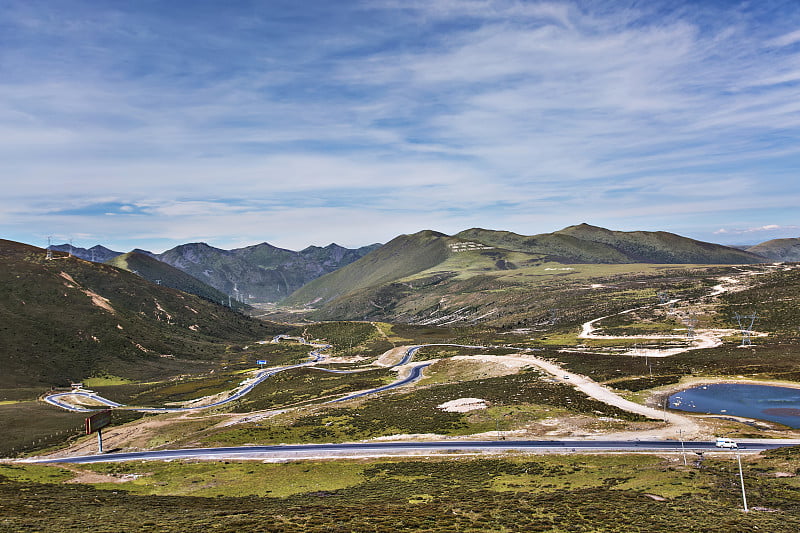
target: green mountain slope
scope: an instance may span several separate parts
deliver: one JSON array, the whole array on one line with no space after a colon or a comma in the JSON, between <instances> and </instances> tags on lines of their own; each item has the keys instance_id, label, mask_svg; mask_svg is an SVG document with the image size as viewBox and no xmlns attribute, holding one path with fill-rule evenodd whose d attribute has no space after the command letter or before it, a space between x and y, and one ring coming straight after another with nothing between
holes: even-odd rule
<instances>
[{"instance_id":1,"label":"green mountain slope","mask_svg":"<svg viewBox=\"0 0 800 533\"><path fill-rule=\"evenodd\" d=\"M331 273L317 279L304 286L281 303L287 306L302 306L321 305L353 291L394 281L420 272L435 266L447 259L450 253L448 246L449 237L440 233L426 230L412 235L402 235L354 262Z\"/></svg>"},{"instance_id":2,"label":"green mountain slope","mask_svg":"<svg viewBox=\"0 0 800 533\"><path fill-rule=\"evenodd\" d=\"M554 233L525 236L505 231L495 231L476 228L457 233L456 237L474 241L501 248L546 256L551 261L579 263L626 263L631 262L624 253L606 244L583 239L564 233Z\"/></svg>"},{"instance_id":3,"label":"green mountain slope","mask_svg":"<svg viewBox=\"0 0 800 533\"><path fill-rule=\"evenodd\" d=\"M747 248L748 252L753 253L774 261L783 262L796 262L800 261L800 238L786 238L782 239L775 239Z\"/></svg>"},{"instance_id":4,"label":"green mountain slope","mask_svg":"<svg viewBox=\"0 0 800 533\"><path fill-rule=\"evenodd\" d=\"M762 258L752 253L716 244L699 241L663 231L656 232L636 231L630 232L614 231L586 224L580 224L555 232L556 235L568 235L584 241L610 246L625 255L628 263L682 264L746 264L763 262Z\"/></svg>"},{"instance_id":5,"label":"green mountain slope","mask_svg":"<svg viewBox=\"0 0 800 533\"><path fill-rule=\"evenodd\" d=\"M131 252L117 256L105 263L134 273L151 282L199 296L204 299L225 305L229 304L229 297L225 294L176 268L152 257L138 252ZM230 299L230 305L234 308L245 307L245 305Z\"/></svg>"},{"instance_id":6,"label":"green mountain slope","mask_svg":"<svg viewBox=\"0 0 800 533\"><path fill-rule=\"evenodd\" d=\"M134 379L164 378L226 360L226 347L265 338L282 329L250 318L196 296L151 283L134 274L109 265L93 263L54 252L54 260L46 260L42 249L6 240L0 241L0 387L63 385L93 375L109 374Z\"/></svg>"},{"instance_id":7,"label":"green mountain slope","mask_svg":"<svg viewBox=\"0 0 800 533\"><path fill-rule=\"evenodd\" d=\"M695 240L666 232L652 232L638 231L630 232L614 231L581 223L552 233L529 236L524 236L509 232L487 230L475 228L461 232L455 236L512 250L541 254L549 260L567 263L602 264L648 263L665 264L745 264L763 262L763 258L749 252L715 244Z\"/></svg>"},{"instance_id":8,"label":"green mountain slope","mask_svg":"<svg viewBox=\"0 0 800 533\"><path fill-rule=\"evenodd\" d=\"M764 258L744 251L695 240L664 232L616 232L583 224L552 233L531 236L475 228L461 232L452 237L431 231L401 236L357 261L306 285L281 303L288 307L317 309L311 316L318 320L373 319L419 323L456 323L467 315L472 320L496 319L521 312L514 305L536 306L525 297L518 297L544 276L564 275L577 269L563 265L619 265L624 272L626 264L738 264L763 262ZM576 270L592 272L593 268Z\"/></svg>"}]
</instances>

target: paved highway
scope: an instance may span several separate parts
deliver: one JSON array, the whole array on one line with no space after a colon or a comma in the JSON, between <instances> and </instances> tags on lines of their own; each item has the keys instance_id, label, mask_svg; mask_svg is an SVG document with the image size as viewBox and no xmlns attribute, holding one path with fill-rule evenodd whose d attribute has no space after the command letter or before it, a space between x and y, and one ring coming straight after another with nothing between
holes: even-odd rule
<instances>
[{"instance_id":1,"label":"paved highway","mask_svg":"<svg viewBox=\"0 0 800 533\"><path fill-rule=\"evenodd\" d=\"M444 453L466 453L514 451L531 451L567 453L586 453L602 451L627 452L682 452L691 453L715 451L721 453L733 453L737 452L716 448L714 442L648 441L611 441L589 440L551 441L442 441L420 442L388 442L254 446L182 449L102 454L54 459L23 460L20 462L53 463L84 463L156 460L193 459L218 460L231 459L297 459L327 457L350 457ZM740 442L740 450L751 453L798 444L789 442Z\"/></svg>"},{"instance_id":2,"label":"paved highway","mask_svg":"<svg viewBox=\"0 0 800 533\"><path fill-rule=\"evenodd\" d=\"M412 368L410 374L405 378L388 385L369 390L348 395L344 397L326 402L324 403L334 403L365 396L394 388L419 380L421 377L422 370L433 363L430 362L426 363L422 363Z\"/></svg>"}]
</instances>

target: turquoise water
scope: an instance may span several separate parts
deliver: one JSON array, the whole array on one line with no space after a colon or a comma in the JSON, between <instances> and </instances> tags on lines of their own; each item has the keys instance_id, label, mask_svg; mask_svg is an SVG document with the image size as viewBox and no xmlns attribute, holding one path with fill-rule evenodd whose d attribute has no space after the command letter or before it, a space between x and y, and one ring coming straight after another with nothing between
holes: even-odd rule
<instances>
[{"instance_id":1,"label":"turquoise water","mask_svg":"<svg viewBox=\"0 0 800 533\"><path fill-rule=\"evenodd\" d=\"M738 416L777 422L795 428L800 428L800 389L771 386L744 384L715 384L696 387L669 396L669 406L674 409L692 412Z\"/></svg>"}]
</instances>

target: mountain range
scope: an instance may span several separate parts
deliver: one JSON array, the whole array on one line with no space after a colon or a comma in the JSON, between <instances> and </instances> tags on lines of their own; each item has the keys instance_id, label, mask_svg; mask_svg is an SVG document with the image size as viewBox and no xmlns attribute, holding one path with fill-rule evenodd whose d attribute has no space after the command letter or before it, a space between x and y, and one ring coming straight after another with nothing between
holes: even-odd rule
<instances>
[{"instance_id":1,"label":"mountain range","mask_svg":"<svg viewBox=\"0 0 800 533\"><path fill-rule=\"evenodd\" d=\"M643 263L666 264L743 264L765 262L765 258L750 252L710 243L698 241L666 232L629 232L613 231L581 223L553 233L525 236L510 232L473 228L451 236L431 231L424 231L410 235L401 235L377 250L355 262L309 283L281 303L288 306L327 309L326 318L350 316L345 310L342 315L330 310L349 306L344 301L366 298L376 304L381 288L393 283L408 282L417 286L424 281L467 274L516 269L540 265L546 262L566 264L626 264Z\"/></svg>"},{"instance_id":2,"label":"mountain range","mask_svg":"<svg viewBox=\"0 0 800 533\"><path fill-rule=\"evenodd\" d=\"M242 301L275 302L284 298L313 279L342 267L362 257L380 246L375 244L355 249L349 249L333 243L324 247L310 246L298 252L280 248L264 243L237 249L227 250L216 248L204 243L191 243L177 246L160 254L138 249L126 254L114 251L99 245L87 249L65 244L49 246L51 250L67 252L76 257L92 262L105 262L130 270L135 270L151 281L161 280L165 285L196 294L218 302L223 300ZM204 287L184 278L180 279L178 275L144 259L148 256L181 271L209 287Z\"/></svg>"},{"instance_id":3,"label":"mountain range","mask_svg":"<svg viewBox=\"0 0 800 533\"><path fill-rule=\"evenodd\" d=\"M410 235L401 235L385 245L375 244L355 249L349 249L333 244L323 247L311 246L300 251L282 249L266 243L230 250L219 249L204 243L183 244L159 254L139 249L125 255L98 245L87 250L66 244L50 247L55 250L71 250L73 255L89 260L102 261L137 272L147 279L219 302L278 302L287 306L319 308L345 295L370 287L379 287L430 270L452 273L464 270L508 270L543 262L594 264L742 264L759 262L800 260L800 239L780 239L741 249L691 239L667 232L617 231L580 223L551 233L522 235L511 232L472 228L451 236L429 230ZM177 270L192 277L180 276Z\"/></svg>"},{"instance_id":4,"label":"mountain range","mask_svg":"<svg viewBox=\"0 0 800 533\"><path fill-rule=\"evenodd\" d=\"M397 237L388 243L351 250L333 244L295 252L263 244L232 250L221 250L202 243L181 245L159 255L141 250L123 254L98 246L88 250L71 247L71 255L55 249L49 261L43 249L0 239L0 331L0 386L58 384L105 372L139 379L158 374L180 372L185 366L201 366L219 357L219 343L251 342L286 328L251 319L226 306L245 307L239 300L260 299L280 300L281 309L303 309L304 317L315 320L382 320L420 324L467 324L484 322L501 326L536 323L561 304L544 296L535 281L576 269L568 265L601 271L608 266L641 263L668 264L743 264L795 258L799 239L780 239L742 250L694 240L665 232L618 232L581 223L556 232L529 236L509 232L474 228L452 235L429 230ZM79 259L83 253L96 259L112 255L104 264Z\"/></svg>"},{"instance_id":5,"label":"mountain range","mask_svg":"<svg viewBox=\"0 0 800 533\"><path fill-rule=\"evenodd\" d=\"M336 270L362 257L381 245L376 244L352 250L333 244L323 247L310 246L298 252L275 247L265 243L232 250L224 250L212 247L204 243L192 243L178 246L154 257L187 273L224 293L246 301L262 301L277 302L317 277Z\"/></svg>"}]
</instances>

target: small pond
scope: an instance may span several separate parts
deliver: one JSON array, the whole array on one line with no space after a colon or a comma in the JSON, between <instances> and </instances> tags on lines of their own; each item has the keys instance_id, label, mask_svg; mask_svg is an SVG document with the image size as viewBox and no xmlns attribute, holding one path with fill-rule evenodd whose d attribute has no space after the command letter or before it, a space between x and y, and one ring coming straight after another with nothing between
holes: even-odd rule
<instances>
[{"instance_id":1,"label":"small pond","mask_svg":"<svg viewBox=\"0 0 800 533\"><path fill-rule=\"evenodd\" d=\"M800 428L800 389L785 387L745 384L710 384L688 389L669 396L669 406L673 409L694 412L745 417L776 422L794 428Z\"/></svg>"}]
</instances>

